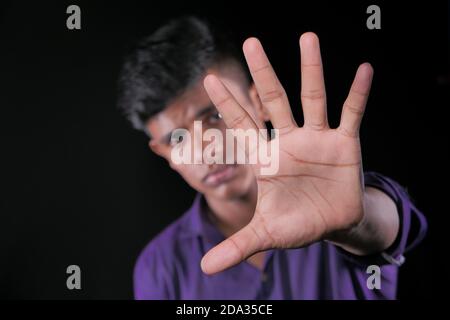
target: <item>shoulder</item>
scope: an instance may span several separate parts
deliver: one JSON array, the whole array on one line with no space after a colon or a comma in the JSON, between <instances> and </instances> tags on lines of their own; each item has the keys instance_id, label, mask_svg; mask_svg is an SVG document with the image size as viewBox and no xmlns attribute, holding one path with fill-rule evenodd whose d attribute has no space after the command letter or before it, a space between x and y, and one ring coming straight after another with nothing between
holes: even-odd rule
<instances>
[{"instance_id":1,"label":"shoulder","mask_svg":"<svg viewBox=\"0 0 450 320\"><path fill-rule=\"evenodd\" d=\"M141 252L135 264L133 274L135 299L164 299L174 297L176 293L171 285L177 266L183 264L184 257L181 253L187 252L186 245L192 242L192 234L187 226L189 221L189 211L173 222L149 242Z\"/></svg>"},{"instance_id":2,"label":"shoulder","mask_svg":"<svg viewBox=\"0 0 450 320\"><path fill-rule=\"evenodd\" d=\"M172 262L175 258L175 254L180 246L183 246L192 236L192 234L187 226L189 223L189 212L187 212L173 222L157 235L144 247L139 256L136 263L136 267L153 265L157 262L164 264Z\"/></svg>"}]
</instances>

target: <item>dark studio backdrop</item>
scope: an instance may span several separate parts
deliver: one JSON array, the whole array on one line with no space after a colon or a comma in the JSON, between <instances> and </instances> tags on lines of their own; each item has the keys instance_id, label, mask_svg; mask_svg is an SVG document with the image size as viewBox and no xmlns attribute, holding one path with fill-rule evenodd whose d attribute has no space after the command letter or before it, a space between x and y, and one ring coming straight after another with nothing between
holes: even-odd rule
<instances>
[{"instance_id":1,"label":"dark studio backdrop","mask_svg":"<svg viewBox=\"0 0 450 320\"><path fill-rule=\"evenodd\" d=\"M374 83L361 130L364 169L378 171L395 179L407 188L417 205L428 216L429 233L422 245L408 255L400 274L399 295L401 299L438 297L437 289L447 271L443 260L446 229L442 220L449 210L442 207L448 188L442 183L446 178L448 165L445 110L448 106L448 5L415 5L413 1L396 5L377 1L345 4L334 2L300 0L250 3L225 1L193 2L152 1L92 2L2 2L0 12L0 267L0 299L132 299L132 271L136 257L148 241L189 207L195 193L178 176L169 170L164 161L151 154L144 135L132 129L116 109L117 79L123 56L135 41L151 32L169 18L191 12L220 22L232 31L240 44L248 36L259 36L289 96L299 124L302 118L298 95L300 82L298 37L305 31L316 31L321 41L331 125L337 126L342 106L358 64L369 60L375 68ZM68 290L66 286L66 267L73 264L80 265L82 273L82 290ZM71 4L80 5L82 30L69 31L66 27L66 8ZM381 7L381 30L368 30L366 9L372 3Z\"/></svg>"}]
</instances>

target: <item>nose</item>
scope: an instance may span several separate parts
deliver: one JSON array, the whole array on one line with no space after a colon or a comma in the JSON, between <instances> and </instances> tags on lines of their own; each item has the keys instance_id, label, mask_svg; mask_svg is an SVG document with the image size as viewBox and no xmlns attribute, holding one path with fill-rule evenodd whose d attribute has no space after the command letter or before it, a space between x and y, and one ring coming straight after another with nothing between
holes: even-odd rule
<instances>
[{"instance_id":1,"label":"nose","mask_svg":"<svg viewBox=\"0 0 450 320\"><path fill-rule=\"evenodd\" d=\"M210 165L215 163L220 164L224 163L224 158L223 154L224 152L224 148L225 138L221 130L214 128L204 128L200 123L194 123L193 134L194 138L193 145L194 160L196 164L203 163Z\"/></svg>"}]
</instances>

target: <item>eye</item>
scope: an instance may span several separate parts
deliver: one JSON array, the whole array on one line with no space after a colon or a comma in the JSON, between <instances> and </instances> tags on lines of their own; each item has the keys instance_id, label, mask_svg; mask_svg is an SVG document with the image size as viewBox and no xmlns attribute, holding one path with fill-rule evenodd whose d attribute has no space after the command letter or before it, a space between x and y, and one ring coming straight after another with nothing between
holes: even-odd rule
<instances>
[{"instance_id":1,"label":"eye","mask_svg":"<svg viewBox=\"0 0 450 320\"><path fill-rule=\"evenodd\" d=\"M175 135L170 138L170 143L169 143L172 147L180 143L184 140L184 135L180 134L181 135Z\"/></svg>"},{"instance_id":2,"label":"eye","mask_svg":"<svg viewBox=\"0 0 450 320\"><path fill-rule=\"evenodd\" d=\"M208 118L208 122L211 123L216 123L222 120L222 115L218 112L213 112Z\"/></svg>"}]
</instances>

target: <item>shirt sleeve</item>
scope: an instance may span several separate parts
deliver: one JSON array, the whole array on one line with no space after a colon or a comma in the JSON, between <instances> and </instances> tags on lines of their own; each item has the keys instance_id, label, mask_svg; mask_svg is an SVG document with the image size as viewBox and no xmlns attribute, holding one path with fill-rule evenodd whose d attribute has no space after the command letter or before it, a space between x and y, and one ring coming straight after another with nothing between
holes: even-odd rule
<instances>
[{"instance_id":1,"label":"shirt sleeve","mask_svg":"<svg viewBox=\"0 0 450 320\"><path fill-rule=\"evenodd\" d=\"M381 253L365 256L357 256L350 253L339 247L338 251L342 253L348 258L354 262L366 265L372 264L383 265L389 264L399 266L403 264L405 260L404 254L411 250L421 242L425 236L427 229L427 222L425 217L422 212L417 209L412 199L406 190L397 182L385 176L375 172L365 172L364 175L365 186L377 188L387 194L395 202L399 216L399 232L393 244Z\"/></svg>"},{"instance_id":2,"label":"shirt sleeve","mask_svg":"<svg viewBox=\"0 0 450 320\"><path fill-rule=\"evenodd\" d=\"M140 255L136 263L133 276L134 290L134 294L135 300L162 300L171 299L167 287L167 282L166 269L163 265L163 260L160 253L152 247L147 247Z\"/></svg>"}]
</instances>

